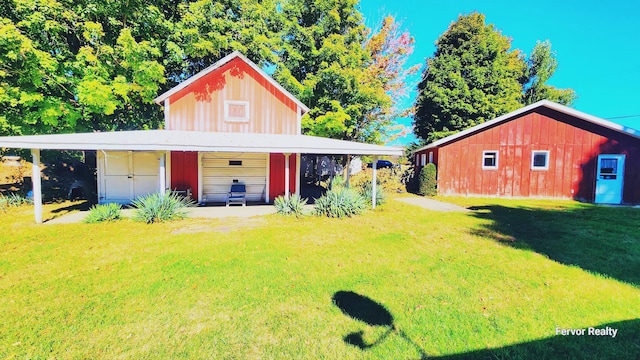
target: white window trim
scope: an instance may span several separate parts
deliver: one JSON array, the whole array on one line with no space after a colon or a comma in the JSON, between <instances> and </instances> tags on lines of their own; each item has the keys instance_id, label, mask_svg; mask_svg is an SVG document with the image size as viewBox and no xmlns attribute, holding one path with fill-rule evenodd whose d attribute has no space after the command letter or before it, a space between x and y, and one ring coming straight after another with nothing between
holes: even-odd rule
<instances>
[{"instance_id":1,"label":"white window trim","mask_svg":"<svg viewBox=\"0 0 640 360\"><path fill-rule=\"evenodd\" d=\"M250 108L249 101L224 100L224 121L231 122L248 122L249 120ZM245 105L245 111L246 117L233 117L229 116L229 105Z\"/></svg>"},{"instance_id":2,"label":"white window trim","mask_svg":"<svg viewBox=\"0 0 640 360\"><path fill-rule=\"evenodd\" d=\"M421 166L425 166L426 164L426 155L427 154L423 153L421 155Z\"/></svg>"},{"instance_id":3,"label":"white window trim","mask_svg":"<svg viewBox=\"0 0 640 360\"><path fill-rule=\"evenodd\" d=\"M431 150L428 154L428 163L432 163L434 162L433 159L434 155L433 157L433 153Z\"/></svg>"},{"instance_id":4,"label":"white window trim","mask_svg":"<svg viewBox=\"0 0 640 360\"><path fill-rule=\"evenodd\" d=\"M549 152L548 150L533 150L531 154L531 170L548 170L549 168L550 157ZM543 152L546 156L546 162L544 167L537 166L534 166L534 158L536 154L542 154Z\"/></svg>"},{"instance_id":5,"label":"white window trim","mask_svg":"<svg viewBox=\"0 0 640 360\"><path fill-rule=\"evenodd\" d=\"M482 158L482 169L491 170L493 170L498 169L499 161L499 151L497 150L485 150L487 151L483 151ZM485 156L489 153L495 153L495 166L485 166Z\"/></svg>"}]
</instances>

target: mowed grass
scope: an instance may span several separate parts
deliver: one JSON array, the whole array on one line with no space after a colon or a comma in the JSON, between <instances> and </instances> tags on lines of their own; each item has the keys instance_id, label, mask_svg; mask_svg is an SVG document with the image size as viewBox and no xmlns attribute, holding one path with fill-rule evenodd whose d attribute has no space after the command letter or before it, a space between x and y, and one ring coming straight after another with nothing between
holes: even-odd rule
<instances>
[{"instance_id":1,"label":"mowed grass","mask_svg":"<svg viewBox=\"0 0 640 360\"><path fill-rule=\"evenodd\" d=\"M247 219L194 219L150 225L125 220L103 224L34 225L30 206L0 214L0 358L54 358L317 359L404 359L434 357L517 358L635 358L640 351L640 209L599 207L566 201L520 201L445 198L476 210L465 213L436 212L394 201L361 216L343 220L313 217L298 219L274 215ZM616 337L556 336L556 328L608 327L619 329ZM331 300L339 294L354 294L351 306L338 306ZM59 209L70 204L47 205L45 218L63 213ZM385 315L391 320L384 323L372 321ZM358 308L379 314L360 314Z\"/></svg>"}]
</instances>

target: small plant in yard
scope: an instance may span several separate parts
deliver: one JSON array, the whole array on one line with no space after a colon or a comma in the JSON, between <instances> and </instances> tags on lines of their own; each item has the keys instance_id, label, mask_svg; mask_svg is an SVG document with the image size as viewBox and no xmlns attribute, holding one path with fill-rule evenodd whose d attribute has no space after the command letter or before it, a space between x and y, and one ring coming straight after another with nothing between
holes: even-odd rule
<instances>
[{"instance_id":1,"label":"small plant in yard","mask_svg":"<svg viewBox=\"0 0 640 360\"><path fill-rule=\"evenodd\" d=\"M172 192L168 192L165 194L155 193L140 197L133 201L133 206L137 208L133 220L148 223L147 224L180 219L187 217L187 212L186 208L193 205L193 201L189 198L184 197Z\"/></svg>"},{"instance_id":2,"label":"small plant in yard","mask_svg":"<svg viewBox=\"0 0 640 360\"><path fill-rule=\"evenodd\" d=\"M118 220L122 218L121 213L121 205L114 203L109 203L107 204L101 204L92 206L84 220L85 223L96 223L108 221L113 221Z\"/></svg>"},{"instance_id":3,"label":"small plant in yard","mask_svg":"<svg viewBox=\"0 0 640 360\"><path fill-rule=\"evenodd\" d=\"M302 217L304 214L304 207L307 203L308 199L306 198L300 198L300 196L296 194L292 194L288 199L283 196L278 196L274 201L274 205L278 213L284 215L292 215L296 217Z\"/></svg>"},{"instance_id":4,"label":"small plant in yard","mask_svg":"<svg viewBox=\"0 0 640 360\"><path fill-rule=\"evenodd\" d=\"M11 193L7 195L0 194L0 210L5 211L10 207L18 207L24 205L33 204L33 200L15 193Z\"/></svg>"},{"instance_id":5,"label":"small plant in yard","mask_svg":"<svg viewBox=\"0 0 640 360\"><path fill-rule=\"evenodd\" d=\"M425 196L434 196L437 194L437 190L436 169L435 164L429 163L421 169L418 180L419 182L418 194Z\"/></svg>"},{"instance_id":6,"label":"small plant in yard","mask_svg":"<svg viewBox=\"0 0 640 360\"><path fill-rule=\"evenodd\" d=\"M326 194L315 201L315 213L320 216L337 217L337 218L348 217L362 213L367 208L367 202L360 193L351 188L340 187L327 191Z\"/></svg>"},{"instance_id":7,"label":"small plant in yard","mask_svg":"<svg viewBox=\"0 0 640 360\"><path fill-rule=\"evenodd\" d=\"M364 198L367 202L372 198L372 184L370 183L363 183L360 189L360 192ZM376 204L381 205L386 201L386 198L383 187L381 185L377 185L376 188Z\"/></svg>"}]
</instances>

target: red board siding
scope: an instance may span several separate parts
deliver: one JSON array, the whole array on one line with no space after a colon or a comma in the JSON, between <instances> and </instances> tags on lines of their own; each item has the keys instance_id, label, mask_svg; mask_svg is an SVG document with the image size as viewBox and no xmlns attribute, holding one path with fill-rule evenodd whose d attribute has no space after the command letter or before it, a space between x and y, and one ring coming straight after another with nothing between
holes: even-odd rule
<instances>
[{"instance_id":1,"label":"red board siding","mask_svg":"<svg viewBox=\"0 0 640 360\"><path fill-rule=\"evenodd\" d=\"M580 199L593 202L595 197L595 175L598 154L626 154L623 203L640 203L640 140L553 110L541 108L469 136L458 139L437 149L438 179L438 192L444 195L474 195L508 197L543 197ZM545 170L531 170L531 155L533 150L549 150L549 168ZM482 152L488 150L498 150L498 170L482 170ZM434 151L430 149L423 152Z\"/></svg>"},{"instance_id":2,"label":"red board siding","mask_svg":"<svg viewBox=\"0 0 640 360\"><path fill-rule=\"evenodd\" d=\"M285 156L281 153L270 153L269 174L269 196L271 201L278 196L284 195L285 191ZM290 180L289 185L290 193L294 193L296 190L296 154L291 154L289 157L289 164Z\"/></svg>"},{"instance_id":3,"label":"red board siding","mask_svg":"<svg viewBox=\"0 0 640 360\"><path fill-rule=\"evenodd\" d=\"M171 189L182 190L191 189L193 199L197 201L198 187L198 152L183 152L178 151L174 152L171 152Z\"/></svg>"}]
</instances>

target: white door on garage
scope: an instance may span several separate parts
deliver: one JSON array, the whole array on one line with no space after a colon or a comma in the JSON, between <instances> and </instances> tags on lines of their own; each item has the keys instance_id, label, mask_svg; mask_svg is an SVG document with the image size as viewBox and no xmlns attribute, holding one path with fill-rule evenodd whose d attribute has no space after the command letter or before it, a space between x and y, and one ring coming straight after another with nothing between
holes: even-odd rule
<instances>
[{"instance_id":1,"label":"white door on garage","mask_svg":"<svg viewBox=\"0 0 640 360\"><path fill-rule=\"evenodd\" d=\"M229 190L234 181L241 183L246 185L247 193L246 195L247 201L264 201L265 197L268 154L254 153L202 153L202 168L203 200L207 202L225 202Z\"/></svg>"},{"instance_id":2,"label":"white door on garage","mask_svg":"<svg viewBox=\"0 0 640 360\"><path fill-rule=\"evenodd\" d=\"M159 185L158 179L159 157L156 153L152 152L126 151L110 151L106 152L98 152L99 171L104 175L99 176L99 203L113 202L122 203L130 203L134 198L158 191Z\"/></svg>"}]
</instances>

